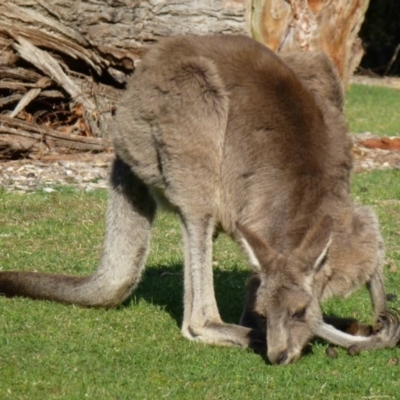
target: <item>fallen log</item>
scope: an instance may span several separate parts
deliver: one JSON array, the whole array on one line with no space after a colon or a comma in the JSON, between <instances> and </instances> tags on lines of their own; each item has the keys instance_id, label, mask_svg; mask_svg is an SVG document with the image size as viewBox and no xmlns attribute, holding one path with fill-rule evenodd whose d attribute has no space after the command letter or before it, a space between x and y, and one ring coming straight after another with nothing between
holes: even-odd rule
<instances>
[{"instance_id":1,"label":"fallen log","mask_svg":"<svg viewBox=\"0 0 400 400\"><path fill-rule=\"evenodd\" d=\"M74 152L78 151L83 152L98 152L111 151L111 144L110 139L81 136L73 134L62 132L28 122L20 120L4 115L0 115L0 158L9 158L16 155L21 156L26 156L30 158L37 158L54 153L59 153Z\"/></svg>"}]
</instances>

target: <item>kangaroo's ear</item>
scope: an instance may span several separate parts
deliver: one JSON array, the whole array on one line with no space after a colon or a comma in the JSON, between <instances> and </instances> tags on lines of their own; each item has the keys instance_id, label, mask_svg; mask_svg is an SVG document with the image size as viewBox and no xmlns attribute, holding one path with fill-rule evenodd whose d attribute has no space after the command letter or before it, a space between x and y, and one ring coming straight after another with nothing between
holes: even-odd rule
<instances>
[{"instance_id":1,"label":"kangaroo's ear","mask_svg":"<svg viewBox=\"0 0 400 400\"><path fill-rule=\"evenodd\" d=\"M236 226L242 237L240 240L242 244L244 249L247 254L252 265L259 271L267 269L271 262L278 254L261 238L256 234L238 222L236 222Z\"/></svg>"},{"instance_id":2,"label":"kangaroo's ear","mask_svg":"<svg viewBox=\"0 0 400 400\"><path fill-rule=\"evenodd\" d=\"M307 232L297 250L303 259L307 260L313 271L317 271L323 267L332 239L333 221L332 217L329 215L325 215Z\"/></svg>"}]
</instances>

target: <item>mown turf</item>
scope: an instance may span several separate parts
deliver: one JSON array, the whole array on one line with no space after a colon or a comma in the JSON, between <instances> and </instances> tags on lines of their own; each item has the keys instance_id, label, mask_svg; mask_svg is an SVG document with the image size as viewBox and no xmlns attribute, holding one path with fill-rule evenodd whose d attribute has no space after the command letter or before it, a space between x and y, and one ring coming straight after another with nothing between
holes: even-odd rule
<instances>
[{"instance_id":1,"label":"mown turf","mask_svg":"<svg viewBox=\"0 0 400 400\"><path fill-rule=\"evenodd\" d=\"M313 343L312 352L293 366L279 367L266 364L262 358L248 351L199 345L183 339L179 331L182 315L182 260L179 225L172 216L160 213L153 231L152 249L142 283L127 304L115 310L86 309L47 302L0 298L0 399L232 399L398 399L400 391L400 365L396 365L399 349L362 353L356 357L350 357L340 348L337 360L325 356L326 343ZM84 275L94 270L101 251L104 229L105 191L85 193L59 187L56 193L39 192L27 195L0 193L0 269L38 270ZM387 291L400 296L400 171L375 171L353 176L354 199L373 207L379 215L387 248L387 261L385 269ZM348 90L346 110L352 132L370 132L388 136L399 132L400 91L355 85ZM237 322L241 312L245 281L249 274L247 263L235 244L222 235L215 243L214 258L216 293L222 316L227 322ZM367 290L361 289L346 300L333 299L324 304L325 311L371 321L371 308ZM400 309L400 300L391 305Z\"/></svg>"},{"instance_id":2,"label":"mown turf","mask_svg":"<svg viewBox=\"0 0 400 400\"><path fill-rule=\"evenodd\" d=\"M246 350L207 346L189 342L181 337L179 327L182 316L182 260L179 225L171 215L160 214L154 229L152 247L143 281L129 302L117 310L86 309L48 302L0 298L0 399L227 399L325 399L400 398L400 371L395 358L400 356L399 349L362 353L354 358L349 356L340 348L338 359L330 359L325 356L326 343L313 343L312 352L293 365L282 367L269 365L260 357ZM0 256L2 269L37 270L82 274L93 271L99 257L104 229L105 191L83 193L63 188L54 193L35 193L28 195L0 193ZM379 215L387 246L388 260L385 270L388 291L400 295L400 248L400 171L376 171L353 176L354 198L375 208ZM237 246L222 235L216 241L214 255L216 289L221 312L226 321L237 322L241 311L245 280L249 273L244 257L238 251ZM372 315L367 290L361 289L347 300L332 300L325 304L325 310L341 315L353 316L368 321ZM400 307L400 301L391 305Z\"/></svg>"},{"instance_id":3,"label":"mown turf","mask_svg":"<svg viewBox=\"0 0 400 400\"><path fill-rule=\"evenodd\" d=\"M351 85L346 94L347 101L345 109L350 131L354 133L360 133L369 132L373 134L377 134L383 136L389 136L400 135L400 90L391 88L374 86L360 85Z\"/></svg>"}]
</instances>

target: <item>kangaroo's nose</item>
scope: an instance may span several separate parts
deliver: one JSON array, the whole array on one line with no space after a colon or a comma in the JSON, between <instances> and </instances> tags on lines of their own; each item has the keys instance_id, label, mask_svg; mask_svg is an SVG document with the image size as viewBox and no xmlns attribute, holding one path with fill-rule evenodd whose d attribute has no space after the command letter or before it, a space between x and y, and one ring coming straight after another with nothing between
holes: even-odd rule
<instances>
[{"instance_id":1,"label":"kangaroo's nose","mask_svg":"<svg viewBox=\"0 0 400 400\"><path fill-rule=\"evenodd\" d=\"M290 355L287 348L286 347L283 351L282 346L281 349L278 349L274 350L270 349L268 353L268 358L272 364L276 364L281 365L288 363L290 356Z\"/></svg>"},{"instance_id":2,"label":"kangaroo's nose","mask_svg":"<svg viewBox=\"0 0 400 400\"><path fill-rule=\"evenodd\" d=\"M288 357L288 353L286 349L285 351L284 351L278 356L277 360L277 364L280 364L281 365L285 363Z\"/></svg>"}]
</instances>

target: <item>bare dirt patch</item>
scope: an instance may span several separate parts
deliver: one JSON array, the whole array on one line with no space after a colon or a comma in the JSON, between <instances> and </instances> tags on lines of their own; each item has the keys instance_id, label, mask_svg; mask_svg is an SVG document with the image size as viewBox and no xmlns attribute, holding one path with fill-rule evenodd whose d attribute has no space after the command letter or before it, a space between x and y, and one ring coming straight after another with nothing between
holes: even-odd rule
<instances>
[{"instance_id":1,"label":"bare dirt patch","mask_svg":"<svg viewBox=\"0 0 400 400\"><path fill-rule=\"evenodd\" d=\"M352 170L356 173L368 170L377 169L387 169L400 168L400 149L397 147L399 138L395 137L382 138L382 137L375 136L369 133L359 134L354 136L354 145L352 151L354 165Z\"/></svg>"},{"instance_id":2,"label":"bare dirt patch","mask_svg":"<svg viewBox=\"0 0 400 400\"><path fill-rule=\"evenodd\" d=\"M396 89L400 89L400 77L382 77L375 75L377 76L358 75L354 75L351 80L352 85L353 84L361 84L375 86L381 86L388 87Z\"/></svg>"}]
</instances>

